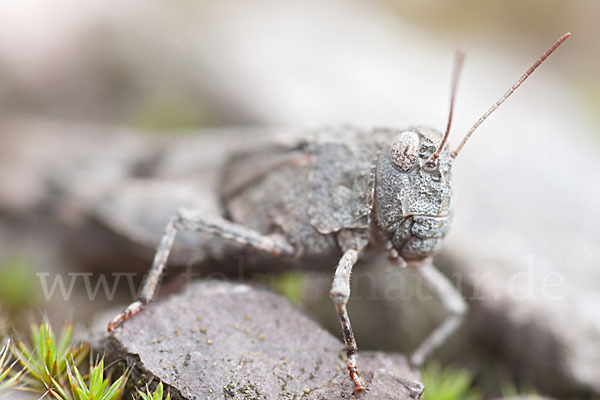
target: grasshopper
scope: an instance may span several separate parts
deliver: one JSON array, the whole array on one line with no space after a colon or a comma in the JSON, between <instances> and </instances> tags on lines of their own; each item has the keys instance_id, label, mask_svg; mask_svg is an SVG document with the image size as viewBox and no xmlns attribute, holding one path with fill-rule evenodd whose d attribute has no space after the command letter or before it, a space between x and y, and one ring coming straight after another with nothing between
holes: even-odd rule
<instances>
[{"instance_id":1,"label":"grasshopper","mask_svg":"<svg viewBox=\"0 0 600 400\"><path fill-rule=\"evenodd\" d=\"M540 64L571 35L567 32L555 42L488 111L483 114L471 128L455 150L449 151L447 144L451 125L459 75L465 55L457 51L452 81L449 117L445 133L426 126L412 126L405 129L379 129L365 130L349 127L317 130L293 146L270 146L233 156L224 168L220 191L222 215L207 215L197 210L181 209L169 221L159 245L151 268L138 299L109 323L108 330L112 333L120 323L138 314L152 299L166 267L167 260L178 231L203 231L245 246L249 263L272 262L295 268L326 268L337 264L330 293L342 327L349 374L357 394L368 387L358 373L357 347L347 309L350 292L350 275L356 262L384 250L397 266L414 268L448 311L449 315L417 348L409 359L417 367L458 328L467 309L467 304L457 290L434 265L432 259L441 246L451 221L451 171L453 161L474 132L533 72Z\"/></svg>"}]
</instances>

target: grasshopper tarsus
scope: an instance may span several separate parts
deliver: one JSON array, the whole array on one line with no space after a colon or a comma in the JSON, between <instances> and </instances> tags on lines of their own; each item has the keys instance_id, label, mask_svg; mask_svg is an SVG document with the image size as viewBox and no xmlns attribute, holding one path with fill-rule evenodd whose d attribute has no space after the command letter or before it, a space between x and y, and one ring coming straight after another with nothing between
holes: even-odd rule
<instances>
[{"instance_id":1,"label":"grasshopper tarsus","mask_svg":"<svg viewBox=\"0 0 600 400\"><path fill-rule=\"evenodd\" d=\"M110 321L107 328L107 331L112 334L119 325L132 318L136 315L140 313L144 308L146 303L142 301L138 300L131 304L124 310Z\"/></svg>"}]
</instances>

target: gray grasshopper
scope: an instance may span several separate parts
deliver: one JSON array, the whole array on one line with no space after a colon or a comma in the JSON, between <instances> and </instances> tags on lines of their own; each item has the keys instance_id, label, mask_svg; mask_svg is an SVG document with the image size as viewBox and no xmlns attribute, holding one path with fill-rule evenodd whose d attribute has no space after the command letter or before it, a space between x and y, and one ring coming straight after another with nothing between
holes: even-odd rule
<instances>
[{"instance_id":1,"label":"gray grasshopper","mask_svg":"<svg viewBox=\"0 0 600 400\"><path fill-rule=\"evenodd\" d=\"M475 123L456 150L450 152L447 145L459 72L464 55L457 53L452 84L449 119L445 135L430 127L414 126L403 129L382 129L364 130L348 127L314 131L293 146L268 146L231 157L224 167L220 187L222 215L208 215L191 209L181 209L169 221L156 253L152 267L138 299L110 322L108 330L112 332L122 322L139 313L152 299L165 269L168 257L178 231L203 231L246 246L247 263L274 262L288 268L329 268L337 264L330 293L342 326L349 374L355 385L354 394L367 389L358 372L357 347L346 306L350 295L350 279L352 268L358 260L383 251L399 266L414 268L450 313L445 321L429 335L411 356L410 361L418 366L455 331L467 309L467 305L451 283L433 265L432 258L440 248L448 231L452 214L451 199L451 176L452 162L476 128L515 91L552 52L570 36L568 32L551 46L513 86Z\"/></svg>"}]
</instances>

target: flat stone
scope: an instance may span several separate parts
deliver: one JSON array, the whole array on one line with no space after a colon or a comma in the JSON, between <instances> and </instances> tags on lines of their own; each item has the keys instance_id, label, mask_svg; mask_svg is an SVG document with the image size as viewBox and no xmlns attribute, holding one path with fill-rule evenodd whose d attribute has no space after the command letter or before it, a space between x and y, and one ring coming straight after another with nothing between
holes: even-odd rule
<instances>
[{"instance_id":1,"label":"flat stone","mask_svg":"<svg viewBox=\"0 0 600 400\"><path fill-rule=\"evenodd\" d=\"M100 335L96 346L105 351L108 362L123 359L133 363L133 376L140 376L146 382L160 380L169 386L174 399L329 399L336 398L375 399L419 399L424 387L418 380L418 373L409 367L404 357L396 354L372 353L359 353L359 365L362 376L369 386L369 390L352 397L353 385L348 376L343 354L343 343L294 308L281 296L245 285L213 281L199 281L189 285L183 293L150 305L147 309L118 328L112 336ZM104 331L108 317L99 319L97 332Z\"/></svg>"}]
</instances>

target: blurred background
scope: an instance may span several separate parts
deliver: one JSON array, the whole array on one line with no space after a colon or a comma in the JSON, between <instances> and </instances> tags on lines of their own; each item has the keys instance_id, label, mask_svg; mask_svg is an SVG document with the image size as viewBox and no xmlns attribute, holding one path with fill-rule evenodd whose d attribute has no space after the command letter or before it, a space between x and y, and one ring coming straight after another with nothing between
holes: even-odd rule
<instances>
[{"instance_id":1,"label":"blurred background","mask_svg":"<svg viewBox=\"0 0 600 400\"><path fill-rule=\"evenodd\" d=\"M454 50L463 49L468 54L459 87L451 144L455 145L470 126L563 32L572 31L573 35L477 133L454 167L456 218L439 264L450 277L458 271L469 276L461 288L466 297L481 289L487 298L474 304L464 329L436 358L441 364L467 369L479 398L527 390L562 398L598 398L600 390L600 272L597 268L599 178L600 36L600 4L594 0L564 1L341 1L161 1L3 0L0 5L0 332L16 325L17 329L46 313L59 324L70 318L88 325L96 313L131 301L125 285L110 296L90 296L81 279L66 303L57 291L49 299L42 283L69 272L90 274L93 287L100 272L142 272L148 265L166 217L180 205L196 203L206 187L201 184L211 156L194 146L198 137L220 137L215 128L260 126L302 128L349 123L367 127L423 124L442 129L446 122ZM395 275L383 266L356 272L372 276L364 292L356 283L351 311L360 349L408 352L442 317L438 305L407 301L403 306L372 294L373 289L383 294ZM337 320L326 296L331 272L320 274L295 273L257 279L259 283L274 287L337 335ZM535 289L556 272L562 285L558 296L522 297L506 291L507 284L524 270ZM212 143L211 154L241 148L245 139L224 135ZM151 224L139 209L157 211Z\"/></svg>"},{"instance_id":2,"label":"blurred background","mask_svg":"<svg viewBox=\"0 0 600 400\"><path fill-rule=\"evenodd\" d=\"M2 2L0 50L2 74L2 113L21 113L87 121L107 122L158 129L269 121L301 123L351 119L346 110L395 98L382 110L363 111L372 118L364 123L382 123L392 115L394 106L401 109L407 93L393 90L407 71L393 69L389 61L401 58L409 71L420 71L415 79L426 93L410 95L447 100L447 75L437 77L433 66L416 63L427 56L449 74L453 48L462 47L468 54L464 81L484 85L471 72L475 65L494 60L499 69L509 56L524 66L559 35L570 30L575 38L546 69L554 71L568 88L576 93L591 116L598 99L597 3L593 1L527 1L484 2L463 0L452 2L420 1L334 1L325 6L316 2L260 2L246 7L233 2L178 1L175 5L157 1L119 3L63 0L54 3L8 0ZM490 69L485 76L490 81L497 72ZM242 103L272 97L271 102ZM417 102L416 109L437 106ZM446 109L438 109L441 121Z\"/></svg>"}]
</instances>

